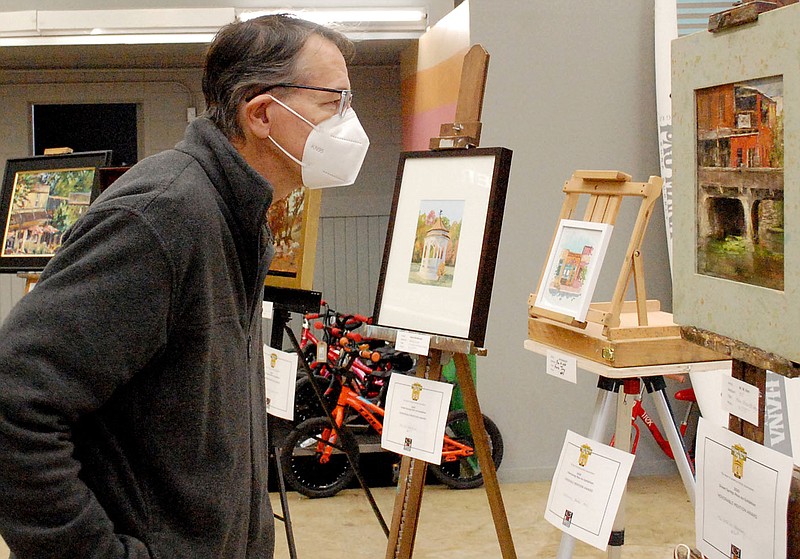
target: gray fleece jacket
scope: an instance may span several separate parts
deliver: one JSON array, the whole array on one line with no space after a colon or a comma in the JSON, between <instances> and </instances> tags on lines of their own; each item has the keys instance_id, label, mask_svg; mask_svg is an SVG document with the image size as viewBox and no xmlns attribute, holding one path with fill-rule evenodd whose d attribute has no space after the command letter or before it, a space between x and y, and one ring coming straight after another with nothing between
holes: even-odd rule
<instances>
[{"instance_id":1,"label":"gray fleece jacket","mask_svg":"<svg viewBox=\"0 0 800 559\"><path fill-rule=\"evenodd\" d=\"M18 559L78 558L241 559L272 558L274 527L267 491L266 421L260 314L264 278L274 250L264 217L272 198L272 187L248 165L209 119L199 118L188 127L185 139L176 148L143 160L124 175L96 201L71 230L34 290L22 299L0 330L0 532Z\"/></svg>"}]
</instances>

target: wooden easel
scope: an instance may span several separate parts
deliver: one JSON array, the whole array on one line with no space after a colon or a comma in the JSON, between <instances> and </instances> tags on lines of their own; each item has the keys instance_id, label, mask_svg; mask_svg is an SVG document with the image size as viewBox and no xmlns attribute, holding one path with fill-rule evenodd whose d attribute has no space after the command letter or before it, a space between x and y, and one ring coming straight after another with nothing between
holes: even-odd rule
<instances>
[{"instance_id":1,"label":"wooden easel","mask_svg":"<svg viewBox=\"0 0 800 559\"><path fill-rule=\"evenodd\" d=\"M408 559L412 557L418 525L427 468L427 462L407 457L402 457L397 494L395 500L386 555L386 559ZM472 434L483 433L485 428L468 359L468 354L485 355L486 349L476 347L470 340L431 335L429 355L419 357L416 376L439 381L445 358L452 354L458 381L462 391L465 409ZM503 559L517 558L490 448L486 437L474 436L474 445ZM369 326L366 331L368 336L395 342L397 335L397 330L379 326Z\"/></svg>"},{"instance_id":2,"label":"wooden easel","mask_svg":"<svg viewBox=\"0 0 800 559\"><path fill-rule=\"evenodd\" d=\"M558 219L572 219L581 196L590 196L582 221L614 225L624 197L641 197L641 203L611 303L591 307L586 322L578 322L572 317L530 305L531 316L540 316L584 329L588 321L603 324L606 337L611 329L619 326L626 291L633 275L636 296L634 306L639 326L648 327L648 304L645 291L641 245L656 202L660 196L663 183L662 177L651 176L647 183L631 182L631 175L618 171L577 170L565 184L563 190L566 195ZM547 271L545 267L540 277L539 286ZM555 234L550 249L555 240Z\"/></svg>"},{"instance_id":3,"label":"wooden easel","mask_svg":"<svg viewBox=\"0 0 800 559\"><path fill-rule=\"evenodd\" d=\"M663 179L652 175L647 182L631 182L631 175L615 170L577 170L564 185L563 190L566 194L557 223L562 219L575 219L579 201L588 196L588 202L582 220L615 225L624 198L640 198L641 202L611 301L591 304L585 321L581 322L570 316L536 306L536 293L529 296L529 338L549 345L553 345L614 367L622 367L719 360L724 358L715 353L685 342L680 335L680 327L673 322L671 313L661 312L659 300L647 300L644 279L643 256L641 248L649 221L662 189ZM635 288L635 301L625 301L625 294L632 280ZM537 285L541 286L545 275L549 273L545 263ZM558 233L556 228L550 250Z\"/></svg>"},{"instance_id":4,"label":"wooden easel","mask_svg":"<svg viewBox=\"0 0 800 559\"><path fill-rule=\"evenodd\" d=\"M473 45L465 56L454 123L441 124L439 137L430 139L431 150L472 148L479 146L481 130L480 119L487 76L489 55L480 45ZM386 559L408 559L412 557L417 530L427 467L425 461L402 457L398 489L395 501L386 555ZM441 336L431 336L429 355L419 358L416 376L438 381L441 377L442 366L447 356L452 355L472 434L483 433L485 429L467 356L471 354L486 355L486 349L475 347L472 341ZM516 559L516 554L487 438L475 435L474 443L503 559ZM378 326L368 326L366 335L395 342L397 330Z\"/></svg>"}]
</instances>

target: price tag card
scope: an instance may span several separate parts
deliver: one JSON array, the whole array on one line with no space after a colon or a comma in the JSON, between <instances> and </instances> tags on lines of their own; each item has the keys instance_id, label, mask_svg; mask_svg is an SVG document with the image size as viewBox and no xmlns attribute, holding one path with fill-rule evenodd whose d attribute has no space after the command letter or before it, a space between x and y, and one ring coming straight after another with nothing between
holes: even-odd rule
<instances>
[{"instance_id":1,"label":"price tag card","mask_svg":"<svg viewBox=\"0 0 800 559\"><path fill-rule=\"evenodd\" d=\"M273 302L267 301L262 301L262 318L271 320L273 317Z\"/></svg>"},{"instance_id":2,"label":"price tag card","mask_svg":"<svg viewBox=\"0 0 800 559\"><path fill-rule=\"evenodd\" d=\"M419 355L428 355L430 346L430 336L425 334L401 330L397 332L397 337L395 343L395 347L398 351L402 351Z\"/></svg>"},{"instance_id":3,"label":"price tag card","mask_svg":"<svg viewBox=\"0 0 800 559\"><path fill-rule=\"evenodd\" d=\"M729 413L746 421L758 427L759 423L759 391L757 387L735 378L726 376L723 380L722 401L722 407Z\"/></svg>"},{"instance_id":4,"label":"price tag card","mask_svg":"<svg viewBox=\"0 0 800 559\"><path fill-rule=\"evenodd\" d=\"M441 464L444 432L446 425L453 385L402 374L393 373L390 378L385 410L385 415L381 441L382 448L400 454L435 464Z\"/></svg>"},{"instance_id":5,"label":"price tag card","mask_svg":"<svg viewBox=\"0 0 800 559\"><path fill-rule=\"evenodd\" d=\"M293 420L294 412L295 386L297 373L298 359L297 353L289 353L278 350L264 344L264 362L265 374L266 408L270 415L289 420Z\"/></svg>"},{"instance_id":6,"label":"price tag card","mask_svg":"<svg viewBox=\"0 0 800 559\"><path fill-rule=\"evenodd\" d=\"M547 350L546 359L547 357L547 373L563 380L576 384L577 382L577 361L574 357L552 350Z\"/></svg>"}]
</instances>

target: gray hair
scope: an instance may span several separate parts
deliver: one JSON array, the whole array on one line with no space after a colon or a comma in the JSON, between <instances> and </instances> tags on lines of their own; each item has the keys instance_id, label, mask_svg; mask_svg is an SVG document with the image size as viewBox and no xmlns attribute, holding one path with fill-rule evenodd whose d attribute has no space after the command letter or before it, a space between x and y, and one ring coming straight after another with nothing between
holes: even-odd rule
<instances>
[{"instance_id":1,"label":"gray hair","mask_svg":"<svg viewBox=\"0 0 800 559\"><path fill-rule=\"evenodd\" d=\"M284 14L261 16L245 22L235 22L227 25L218 32L206 54L202 85L206 103L205 113L229 139L243 139L243 132L237 118L239 106L255 93L277 83L291 83L299 78L297 64L300 51L312 34L317 34L335 44L347 62L352 58L354 51L353 43L339 32L312 22Z\"/></svg>"}]
</instances>

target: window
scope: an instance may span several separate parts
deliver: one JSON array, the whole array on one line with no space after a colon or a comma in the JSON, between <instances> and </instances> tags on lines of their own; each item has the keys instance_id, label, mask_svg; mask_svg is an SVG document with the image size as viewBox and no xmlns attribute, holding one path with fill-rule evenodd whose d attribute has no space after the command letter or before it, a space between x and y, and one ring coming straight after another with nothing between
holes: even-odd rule
<instances>
[{"instance_id":1,"label":"window","mask_svg":"<svg viewBox=\"0 0 800 559\"><path fill-rule=\"evenodd\" d=\"M68 147L78 152L112 149L112 166L132 165L138 161L137 105L133 103L113 103L101 104L88 103L84 104L37 104L32 106L33 138L34 155L42 155L47 148Z\"/></svg>"}]
</instances>

